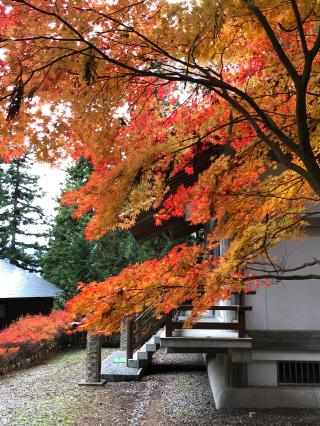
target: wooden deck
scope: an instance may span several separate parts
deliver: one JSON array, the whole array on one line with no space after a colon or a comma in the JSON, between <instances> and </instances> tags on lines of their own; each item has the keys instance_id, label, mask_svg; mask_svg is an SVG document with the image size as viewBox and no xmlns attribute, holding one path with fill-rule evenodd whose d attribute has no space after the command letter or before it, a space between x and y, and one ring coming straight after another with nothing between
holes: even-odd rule
<instances>
[{"instance_id":1,"label":"wooden deck","mask_svg":"<svg viewBox=\"0 0 320 426\"><path fill-rule=\"evenodd\" d=\"M161 347L166 348L167 352L186 353L201 353L224 352L232 349L237 350L247 350L252 348L252 338L246 335L245 313L253 308L250 306L246 306L244 302L245 294L241 292L234 298L237 304L221 304L210 307L208 311L204 312L192 326L192 328L188 329L183 328L185 322L190 316L192 309L192 304L188 301L170 312L159 320L154 318L154 314L152 310L146 311L133 320L127 321L127 354L128 366L133 359L133 355L154 333L165 325L165 327L160 337L160 343ZM217 315L220 310L223 314L222 317Z\"/></svg>"},{"instance_id":2,"label":"wooden deck","mask_svg":"<svg viewBox=\"0 0 320 426\"><path fill-rule=\"evenodd\" d=\"M173 331L172 336L166 338L165 329L160 338L160 344L162 348L166 348L168 353L214 353L227 351L229 349L252 349L252 338L248 337L238 338L238 331L226 330L202 329L182 329Z\"/></svg>"}]
</instances>

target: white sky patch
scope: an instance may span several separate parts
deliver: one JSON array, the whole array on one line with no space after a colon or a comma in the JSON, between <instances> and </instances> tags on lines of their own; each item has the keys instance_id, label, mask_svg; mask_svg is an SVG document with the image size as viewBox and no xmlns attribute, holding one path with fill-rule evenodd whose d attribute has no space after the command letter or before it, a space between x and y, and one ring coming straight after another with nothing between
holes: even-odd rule
<instances>
[{"instance_id":1,"label":"white sky patch","mask_svg":"<svg viewBox=\"0 0 320 426\"><path fill-rule=\"evenodd\" d=\"M0 48L0 60L5 60L6 58L7 50L4 48Z\"/></svg>"},{"instance_id":2,"label":"white sky patch","mask_svg":"<svg viewBox=\"0 0 320 426\"><path fill-rule=\"evenodd\" d=\"M104 29L102 25L100 24L95 24L92 29L94 33L95 32L98 33L103 31Z\"/></svg>"},{"instance_id":3,"label":"white sky patch","mask_svg":"<svg viewBox=\"0 0 320 426\"><path fill-rule=\"evenodd\" d=\"M121 107L117 108L115 115L115 117L122 117L127 119L128 120L130 119L129 106L129 105L130 104L126 103Z\"/></svg>"},{"instance_id":4,"label":"white sky patch","mask_svg":"<svg viewBox=\"0 0 320 426\"><path fill-rule=\"evenodd\" d=\"M12 6L6 6L5 9L5 14L7 14L8 15L12 10L13 9Z\"/></svg>"},{"instance_id":5,"label":"white sky patch","mask_svg":"<svg viewBox=\"0 0 320 426\"><path fill-rule=\"evenodd\" d=\"M48 26L52 29L56 28L57 25L56 22L52 21L54 22L49 23Z\"/></svg>"},{"instance_id":6,"label":"white sky patch","mask_svg":"<svg viewBox=\"0 0 320 426\"><path fill-rule=\"evenodd\" d=\"M46 104L41 106L41 111L44 116L48 116L48 117L52 115L51 105L50 104Z\"/></svg>"},{"instance_id":7,"label":"white sky patch","mask_svg":"<svg viewBox=\"0 0 320 426\"><path fill-rule=\"evenodd\" d=\"M35 204L41 207L43 210L47 224L46 226L31 226L29 231L43 232L44 230L49 231L52 222L56 214L56 210L59 205L57 200L60 196L62 191L62 187L66 177L65 169L67 165L60 168L51 166L45 163L34 163L29 172L30 174L39 176L38 182L40 189L44 192L44 196L36 200ZM40 244L47 245L48 239L43 237L33 237L29 236L24 239L29 243L37 242ZM29 250L31 254L33 250Z\"/></svg>"},{"instance_id":8,"label":"white sky patch","mask_svg":"<svg viewBox=\"0 0 320 426\"><path fill-rule=\"evenodd\" d=\"M65 167L63 165L61 168L49 166L48 164L42 163L35 163L30 170L30 174L35 174L39 176L39 185L45 193L44 197L38 200L38 204L42 207L46 216L54 216L54 210L58 205L56 199L60 196L61 192L61 188L64 181L66 177Z\"/></svg>"}]
</instances>

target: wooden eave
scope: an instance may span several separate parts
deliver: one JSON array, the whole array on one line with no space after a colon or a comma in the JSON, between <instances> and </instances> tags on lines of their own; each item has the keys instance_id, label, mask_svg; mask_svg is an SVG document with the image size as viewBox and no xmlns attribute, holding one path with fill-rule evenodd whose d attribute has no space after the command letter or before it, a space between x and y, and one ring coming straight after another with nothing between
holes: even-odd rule
<instances>
[{"instance_id":1,"label":"wooden eave","mask_svg":"<svg viewBox=\"0 0 320 426\"><path fill-rule=\"evenodd\" d=\"M134 226L130 230L138 244L140 244L152 238L159 236L164 232L168 232L171 239L176 240L184 237L196 231L202 227L202 225L191 225L186 221L184 217L173 217L167 221L163 221L163 224L157 226L154 219L154 214L163 207L161 206L156 210L150 210L139 215ZM196 183L199 175L210 166L213 157L217 157L222 151L222 145L209 145L207 149L202 151L195 157L190 165L194 168L194 173L190 175L185 172L184 170L179 172L168 181L170 189L167 196L176 193L177 189L182 185L188 187Z\"/></svg>"}]
</instances>

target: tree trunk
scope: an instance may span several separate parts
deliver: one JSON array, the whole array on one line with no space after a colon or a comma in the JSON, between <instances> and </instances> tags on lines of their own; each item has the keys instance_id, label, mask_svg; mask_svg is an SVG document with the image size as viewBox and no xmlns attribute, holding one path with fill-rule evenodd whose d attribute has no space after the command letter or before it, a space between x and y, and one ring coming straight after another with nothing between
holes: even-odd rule
<instances>
[{"instance_id":1,"label":"tree trunk","mask_svg":"<svg viewBox=\"0 0 320 426\"><path fill-rule=\"evenodd\" d=\"M16 165L16 179L14 187L13 202L13 206L11 226L10 227L11 231L10 254L10 263L19 266L17 262L17 255L16 240L18 229L18 204L19 198L20 176L20 162L21 161L17 160Z\"/></svg>"},{"instance_id":2,"label":"tree trunk","mask_svg":"<svg viewBox=\"0 0 320 426\"><path fill-rule=\"evenodd\" d=\"M126 351L127 347L127 334L126 321L124 320L121 321L120 338L120 350L122 351Z\"/></svg>"},{"instance_id":3,"label":"tree trunk","mask_svg":"<svg viewBox=\"0 0 320 426\"><path fill-rule=\"evenodd\" d=\"M100 377L101 363L101 341L99 335L87 333L87 337L86 358L86 375L85 380L79 383L81 385L98 385L103 384Z\"/></svg>"}]
</instances>

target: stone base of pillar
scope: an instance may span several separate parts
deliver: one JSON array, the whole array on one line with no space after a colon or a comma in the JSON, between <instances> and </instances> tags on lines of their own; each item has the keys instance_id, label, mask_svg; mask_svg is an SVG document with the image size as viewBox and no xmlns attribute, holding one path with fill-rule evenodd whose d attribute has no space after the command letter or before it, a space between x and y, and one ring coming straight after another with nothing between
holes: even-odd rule
<instances>
[{"instance_id":1,"label":"stone base of pillar","mask_svg":"<svg viewBox=\"0 0 320 426\"><path fill-rule=\"evenodd\" d=\"M97 382L88 382L85 380L83 380L78 383L79 386L103 386L106 382L106 380L102 380Z\"/></svg>"}]
</instances>

